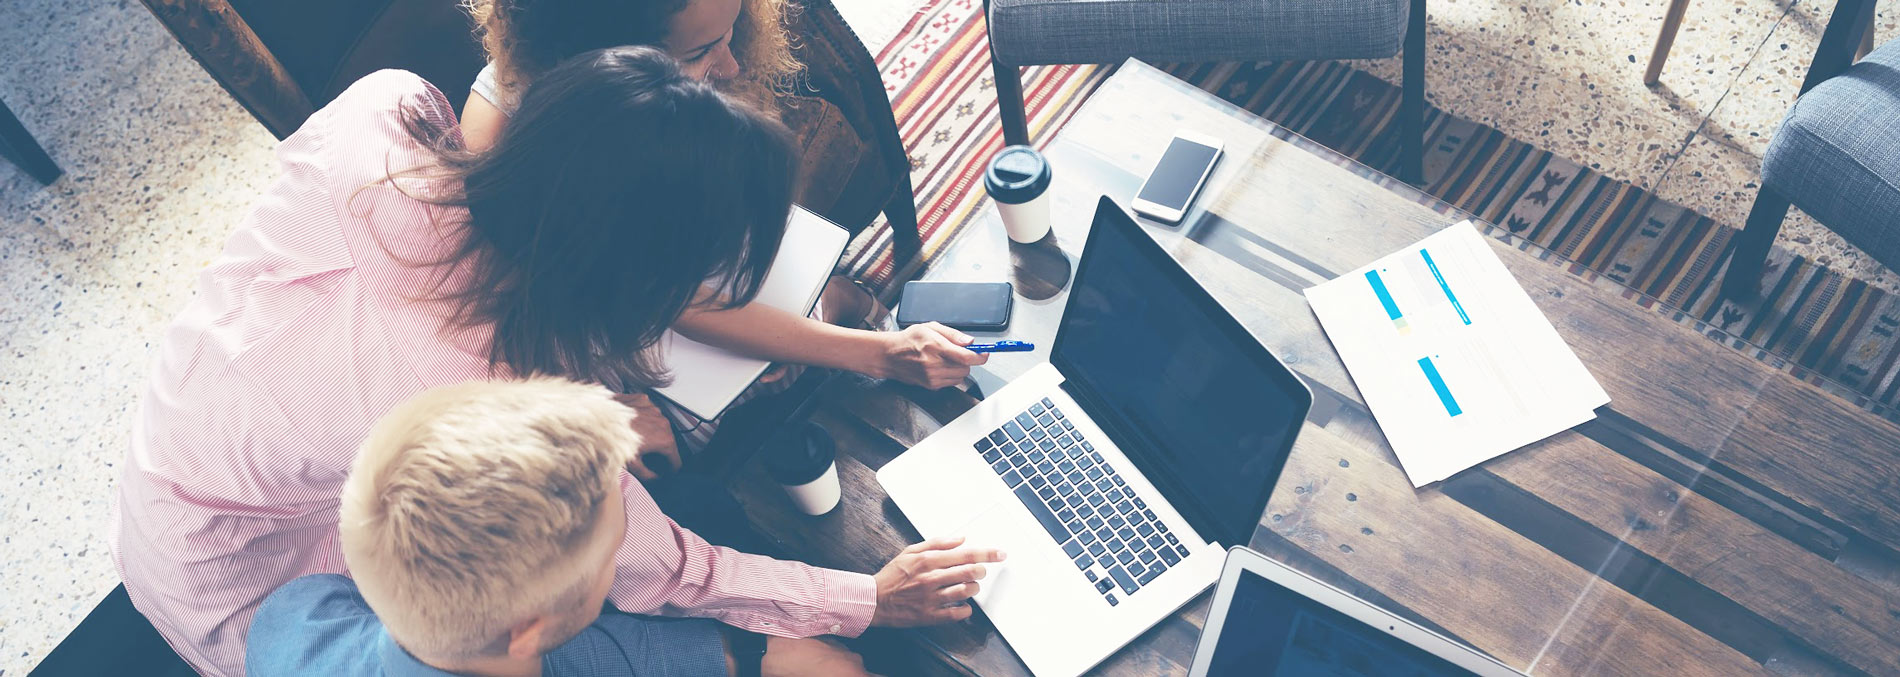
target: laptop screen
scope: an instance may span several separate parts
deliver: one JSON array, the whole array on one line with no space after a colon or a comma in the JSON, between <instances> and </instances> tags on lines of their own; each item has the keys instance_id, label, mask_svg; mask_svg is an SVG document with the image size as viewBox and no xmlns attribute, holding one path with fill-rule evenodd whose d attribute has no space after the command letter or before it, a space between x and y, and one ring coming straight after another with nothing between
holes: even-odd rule
<instances>
[{"instance_id":1,"label":"laptop screen","mask_svg":"<svg viewBox=\"0 0 1900 677\"><path fill-rule=\"evenodd\" d=\"M1410 644L1249 571L1240 572L1207 672L1208 677L1311 676L1420 677L1471 674L1463 669Z\"/></svg>"},{"instance_id":2,"label":"laptop screen","mask_svg":"<svg viewBox=\"0 0 1900 677\"><path fill-rule=\"evenodd\" d=\"M1203 535L1227 545L1248 543L1312 399L1303 386L1114 203L1103 197L1052 351L1052 361L1070 381L1092 396L1092 418L1120 437L1117 443Z\"/></svg>"}]
</instances>

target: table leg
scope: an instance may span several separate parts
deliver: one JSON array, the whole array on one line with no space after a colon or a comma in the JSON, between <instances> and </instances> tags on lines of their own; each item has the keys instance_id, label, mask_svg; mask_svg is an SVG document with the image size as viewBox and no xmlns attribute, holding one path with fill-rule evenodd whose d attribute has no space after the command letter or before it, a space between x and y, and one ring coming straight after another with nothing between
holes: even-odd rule
<instances>
[{"instance_id":1,"label":"table leg","mask_svg":"<svg viewBox=\"0 0 1900 677\"><path fill-rule=\"evenodd\" d=\"M1649 61L1643 80L1644 85L1654 85L1658 83L1660 75L1679 29L1690 0L1671 0Z\"/></svg>"},{"instance_id":2,"label":"table leg","mask_svg":"<svg viewBox=\"0 0 1900 677\"><path fill-rule=\"evenodd\" d=\"M4 103L0 101L0 155L10 160L42 184L49 184L60 176L63 172L43 150Z\"/></svg>"}]
</instances>

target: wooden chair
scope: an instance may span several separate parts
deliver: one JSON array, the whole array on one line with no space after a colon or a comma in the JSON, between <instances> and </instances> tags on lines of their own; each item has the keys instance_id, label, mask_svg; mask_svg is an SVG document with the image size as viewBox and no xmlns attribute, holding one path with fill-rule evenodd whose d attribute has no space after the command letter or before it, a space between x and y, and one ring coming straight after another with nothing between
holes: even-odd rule
<instances>
[{"instance_id":1,"label":"wooden chair","mask_svg":"<svg viewBox=\"0 0 1900 677\"><path fill-rule=\"evenodd\" d=\"M280 139L295 131L307 117L363 75L388 67L413 71L437 86L457 107L467 99L468 86L485 61L468 19L454 0L329 0L322 2L286 2L282 0L142 0L188 51L239 102ZM802 0L791 29L796 34L795 53L809 68L808 88L798 93L829 105L822 111L810 106L795 107L787 117L825 172L807 171L805 175L842 175L815 200L800 199L806 206L857 233L867 227L881 210L889 216L899 263L916 255L921 247L908 160L874 60L828 0ZM843 142L825 140L827 126L849 130Z\"/></svg>"},{"instance_id":2,"label":"wooden chair","mask_svg":"<svg viewBox=\"0 0 1900 677\"><path fill-rule=\"evenodd\" d=\"M1652 86L1657 84L1682 22L1690 0L1670 0L1643 78L1643 84ZM1862 8L1866 28L1859 34L1859 45L1853 59L1863 58L1874 49L1874 34L1873 21L1876 3L1869 1Z\"/></svg>"}]
</instances>

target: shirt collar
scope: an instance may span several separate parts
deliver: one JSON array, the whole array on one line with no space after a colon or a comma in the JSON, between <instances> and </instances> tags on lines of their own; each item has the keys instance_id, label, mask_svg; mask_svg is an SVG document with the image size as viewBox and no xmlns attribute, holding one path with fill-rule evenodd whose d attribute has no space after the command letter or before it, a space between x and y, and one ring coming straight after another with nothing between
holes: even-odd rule
<instances>
[{"instance_id":1,"label":"shirt collar","mask_svg":"<svg viewBox=\"0 0 1900 677\"><path fill-rule=\"evenodd\" d=\"M385 630L381 634L380 650L384 677L458 677L453 673L447 672L426 664L414 657L396 643ZM548 657L542 656L542 673L544 677L553 674Z\"/></svg>"},{"instance_id":2,"label":"shirt collar","mask_svg":"<svg viewBox=\"0 0 1900 677\"><path fill-rule=\"evenodd\" d=\"M385 630L382 634L381 643L382 664L384 677L455 677L453 674L427 665L414 657L396 643Z\"/></svg>"}]
</instances>

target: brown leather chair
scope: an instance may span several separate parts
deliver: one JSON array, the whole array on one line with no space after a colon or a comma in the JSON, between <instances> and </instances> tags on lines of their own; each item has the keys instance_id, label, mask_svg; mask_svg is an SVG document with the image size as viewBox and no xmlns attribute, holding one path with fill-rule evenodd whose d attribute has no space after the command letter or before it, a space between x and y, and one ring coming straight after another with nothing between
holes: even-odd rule
<instances>
[{"instance_id":1,"label":"brown leather chair","mask_svg":"<svg viewBox=\"0 0 1900 677\"><path fill-rule=\"evenodd\" d=\"M484 60L468 19L454 0L142 0L188 51L238 101L280 139L295 131L307 117L363 75L388 67L413 71L437 86L457 106L467 99L468 87ZM807 101L792 101L785 117L804 142L806 158L800 202L856 233L868 227L880 210L889 216L899 265L915 256L920 246L909 161L873 58L828 0L795 0L801 7L794 20L795 53L809 68L808 88L799 92Z\"/></svg>"}]
</instances>

